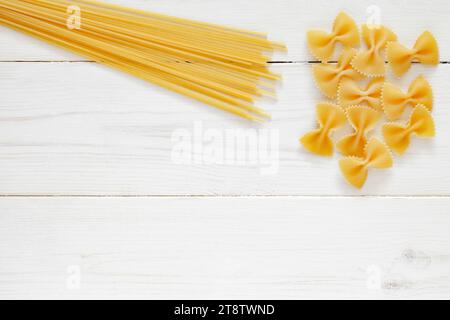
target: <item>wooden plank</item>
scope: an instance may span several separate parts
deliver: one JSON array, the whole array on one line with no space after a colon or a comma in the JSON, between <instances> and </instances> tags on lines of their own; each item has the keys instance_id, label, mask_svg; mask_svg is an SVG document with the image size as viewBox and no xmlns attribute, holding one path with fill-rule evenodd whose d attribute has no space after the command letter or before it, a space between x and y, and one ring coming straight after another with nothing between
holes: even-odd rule
<instances>
[{"instance_id":1,"label":"wooden plank","mask_svg":"<svg viewBox=\"0 0 450 320\"><path fill-rule=\"evenodd\" d=\"M0 198L0 298L60 298L221 299L379 298L450 299L450 237L448 231L450 198L436 198L422 199L406 198L188 198Z\"/></svg>"},{"instance_id":2,"label":"wooden plank","mask_svg":"<svg viewBox=\"0 0 450 320\"><path fill-rule=\"evenodd\" d=\"M330 29L333 20L339 11L344 10L354 17L359 24L365 23L369 17L373 16L370 11L375 5L380 14L381 22L394 30L398 35L400 40L411 47L419 34L426 30L430 30L436 35L441 48L442 60L450 61L450 22L448 18L448 1L442 0L435 0L431 3L424 1L417 0L405 2L384 0L336 1L309 1L287 0L248 2L238 0L218 1L192 0L179 1L173 0L156 0L152 1L138 0L109 0L107 1L193 19L268 32L273 39L284 41L289 46L289 55L276 55L273 60L302 61L311 59L305 43L305 34L308 29L317 28ZM80 58L49 46L0 26L0 61L34 60L79 60ZM211 14L219 11L221 14Z\"/></svg>"},{"instance_id":3,"label":"wooden plank","mask_svg":"<svg viewBox=\"0 0 450 320\"><path fill-rule=\"evenodd\" d=\"M420 72L425 74L434 87L436 102L434 114L438 135L434 140L415 139L405 157L396 158L394 170L372 171L366 186L362 191L356 191L345 183L340 174L337 163L338 155L331 159L323 159L310 155L299 146L298 137L315 127L315 103L322 98L312 83L309 64L284 64L274 69L284 74L284 82L280 90L279 102L261 101L261 105L273 114L273 121L264 125L252 124L186 98L92 63L0 63L0 86L2 93L0 110L0 194L9 195L21 194L32 195L60 194L65 195L295 195L450 195L450 142L448 138L450 97L446 85L450 72L450 66L443 65L436 69L425 69L417 66L401 81L404 86ZM208 161L208 133L212 130L227 142L234 139L226 136L227 132L236 133L243 129L257 136L257 140L241 145L237 144L229 150L222 144L223 158L229 157L233 160L229 164L218 161ZM189 134L192 160L181 163L173 156L180 141L171 139L180 131ZM258 142L264 143L270 154L256 153L263 159L252 162L247 158L242 164L237 161L240 152L248 156ZM265 135L273 137L275 142L264 142ZM198 143L202 149L194 149Z\"/></svg>"}]
</instances>

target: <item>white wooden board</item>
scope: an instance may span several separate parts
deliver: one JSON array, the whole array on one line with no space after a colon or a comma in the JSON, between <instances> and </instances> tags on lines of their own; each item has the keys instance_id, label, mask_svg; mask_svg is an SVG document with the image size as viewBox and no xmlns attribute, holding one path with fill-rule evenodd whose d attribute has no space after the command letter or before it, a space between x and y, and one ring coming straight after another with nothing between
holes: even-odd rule
<instances>
[{"instance_id":1,"label":"white wooden board","mask_svg":"<svg viewBox=\"0 0 450 320\"><path fill-rule=\"evenodd\" d=\"M119 298L180 299L269 299L332 298L382 298L393 299L450 298L450 277L449 200L440 198L427 199L331 198L285 198L100 198L18 198L0 199L0 298Z\"/></svg>"}]
</instances>

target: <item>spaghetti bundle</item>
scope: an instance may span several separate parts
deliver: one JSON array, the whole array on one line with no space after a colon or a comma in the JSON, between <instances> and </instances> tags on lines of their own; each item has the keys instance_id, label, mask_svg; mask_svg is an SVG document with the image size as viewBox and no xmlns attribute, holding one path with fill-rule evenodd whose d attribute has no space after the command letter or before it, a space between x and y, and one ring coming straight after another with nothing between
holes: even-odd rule
<instances>
[{"instance_id":1,"label":"spaghetti bundle","mask_svg":"<svg viewBox=\"0 0 450 320\"><path fill-rule=\"evenodd\" d=\"M266 67L270 57L266 54L276 50L285 50L284 45L268 40L265 34L237 29L159 14L91 0L0 0L0 23L46 42L66 49L79 55L127 73L147 81L250 120L259 121L269 118L268 113L254 105L255 98L263 96L275 97L274 82L281 78ZM80 22L78 27L68 28L69 8L79 8Z\"/></svg>"}]
</instances>

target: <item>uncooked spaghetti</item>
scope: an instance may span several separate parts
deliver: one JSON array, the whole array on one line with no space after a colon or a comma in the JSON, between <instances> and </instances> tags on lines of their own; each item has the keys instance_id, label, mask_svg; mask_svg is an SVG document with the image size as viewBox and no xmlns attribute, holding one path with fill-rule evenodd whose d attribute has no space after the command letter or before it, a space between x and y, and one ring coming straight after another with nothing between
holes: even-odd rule
<instances>
[{"instance_id":1,"label":"uncooked spaghetti","mask_svg":"<svg viewBox=\"0 0 450 320\"><path fill-rule=\"evenodd\" d=\"M59 46L84 57L106 65L184 95L250 120L261 121L270 117L267 113L254 105L255 98L262 96L274 97L274 81L279 80L280 76L270 71L267 65L270 58L266 54L276 50L285 50L284 45L268 40L266 34L232 28L154 13L91 0L0 0L0 23L51 44ZM80 17L80 26L73 28L68 27L68 8L79 7Z\"/></svg>"}]
</instances>

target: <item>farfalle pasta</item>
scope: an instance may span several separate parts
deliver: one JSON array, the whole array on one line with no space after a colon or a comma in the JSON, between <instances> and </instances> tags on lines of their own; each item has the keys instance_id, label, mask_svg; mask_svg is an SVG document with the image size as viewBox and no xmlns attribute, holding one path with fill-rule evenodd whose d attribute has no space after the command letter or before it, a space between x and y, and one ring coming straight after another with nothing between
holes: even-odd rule
<instances>
[{"instance_id":1,"label":"farfalle pasta","mask_svg":"<svg viewBox=\"0 0 450 320\"><path fill-rule=\"evenodd\" d=\"M367 142L367 138L366 136L369 131L373 130L375 126L380 118L380 112L368 107L361 106L348 107L346 111L348 120L352 127L354 128L355 132L346 136L337 142L337 149L343 154L347 156L355 156L360 157L364 156L365 151L364 150Z\"/></svg>"},{"instance_id":2,"label":"farfalle pasta","mask_svg":"<svg viewBox=\"0 0 450 320\"><path fill-rule=\"evenodd\" d=\"M363 39L368 49L357 54L352 62L354 69L368 77L383 77L385 74L385 59L383 53L388 42L397 40L396 34L386 27L383 26L373 27L367 25L363 25L362 30Z\"/></svg>"},{"instance_id":3,"label":"farfalle pasta","mask_svg":"<svg viewBox=\"0 0 450 320\"><path fill-rule=\"evenodd\" d=\"M439 62L439 51L437 42L433 35L430 32L426 31L418 38L413 48L409 49L397 42L389 42L387 45L387 59L395 75L401 76L409 70L413 61L417 61L423 64L432 65L437 65Z\"/></svg>"},{"instance_id":4,"label":"farfalle pasta","mask_svg":"<svg viewBox=\"0 0 450 320\"><path fill-rule=\"evenodd\" d=\"M433 91L429 83L422 75L411 82L406 93L394 83L386 82L386 57L395 75L400 76L409 70L413 62L419 62L425 64L439 64L439 50L436 40L430 32L426 31L418 39L412 50L398 44L396 34L385 26L362 25L362 37L367 48L357 52L355 47L359 45L358 29L354 21L343 12L336 17L331 33L315 30L307 32L309 50L322 63L313 65L314 80L319 90L329 98L337 101L337 105L330 103L320 103L317 107L317 120L320 128L305 134L300 140L302 145L312 153L323 156L331 156L335 149L330 135L333 131L348 124L353 128L353 132L338 140L335 147L344 157L338 162L344 178L355 188L362 188L366 181L370 167L382 169L392 167L393 161L391 150L400 155L405 153L409 146L413 135L428 138L435 136L435 124L430 112L434 109ZM338 42L345 48L336 63L329 63ZM400 119L409 107L413 109L408 123L386 122ZM380 127L384 141L370 136L381 120L385 123Z\"/></svg>"},{"instance_id":5,"label":"farfalle pasta","mask_svg":"<svg viewBox=\"0 0 450 320\"><path fill-rule=\"evenodd\" d=\"M343 79L349 79L358 80L362 78L362 76L352 68L351 64L352 58L356 55L357 51L354 49L345 49L339 59L337 64L318 64L313 67L313 72L316 84L320 91L329 98L334 99L337 97L337 93L340 81Z\"/></svg>"},{"instance_id":6,"label":"farfalle pasta","mask_svg":"<svg viewBox=\"0 0 450 320\"><path fill-rule=\"evenodd\" d=\"M310 152L321 156L329 156L333 155L334 148L333 146L333 142L330 137L332 131L338 129L346 124L346 116L343 110L338 106L331 103L327 103L323 102L318 104L316 109L317 121L319 125L319 129L310 132L304 135L300 140L301 144Z\"/></svg>"},{"instance_id":7,"label":"farfalle pasta","mask_svg":"<svg viewBox=\"0 0 450 320\"><path fill-rule=\"evenodd\" d=\"M422 105L417 105L414 109L411 115L409 123L405 125L397 123L388 123L383 126L382 130L384 139L390 148L398 154L400 155L404 154L410 145L411 137L413 134L423 138L430 138L435 136L435 126L433 118L427 108Z\"/></svg>"},{"instance_id":8,"label":"farfalle pasta","mask_svg":"<svg viewBox=\"0 0 450 320\"><path fill-rule=\"evenodd\" d=\"M340 82L338 92L338 103L341 107L346 108L350 106L363 105L367 104L369 106L377 110L382 110L381 97L382 88L384 83L384 78L373 78L368 84L363 87L360 87L357 82L351 79L344 79Z\"/></svg>"},{"instance_id":9,"label":"farfalle pasta","mask_svg":"<svg viewBox=\"0 0 450 320\"><path fill-rule=\"evenodd\" d=\"M387 146L382 142L376 138L371 138L365 147L364 157L346 157L340 160L339 163L341 171L346 180L352 185L357 188L362 188L366 182L369 168L387 169L393 166L393 158Z\"/></svg>"},{"instance_id":10,"label":"farfalle pasta","mask_svg":"<svg viewBox=\"0 0 450 320\"><path fill-rule=\"evenodd\" d=\"M433 108L433 92L431 87L427 80L423 76L419 76L411 83L407 92L405 93L395 85L387 82L383 85L382 94L382 101L384 112L389 120L396 120L400 118L408 106L415 106L419 104L424 106L431 112Z\"/></svg>"},{"instance_id":11,"label":"farfalle pasta","mask_svg":"<svg viewBox=\"0 0 450 320\"><path fill-rule=\"evenodd\" d=\"M313 56L322 62L328 62L333 55L335 49L336 43L340 43L346 48L359 46L360 42L360 37L357 25L352 18L342 12L336 17L334 22L332 32L330 33L320 30L310 30L307 34L307 40L308 46Z\"/></svg>"}]
</instances>

